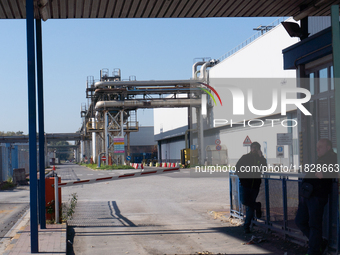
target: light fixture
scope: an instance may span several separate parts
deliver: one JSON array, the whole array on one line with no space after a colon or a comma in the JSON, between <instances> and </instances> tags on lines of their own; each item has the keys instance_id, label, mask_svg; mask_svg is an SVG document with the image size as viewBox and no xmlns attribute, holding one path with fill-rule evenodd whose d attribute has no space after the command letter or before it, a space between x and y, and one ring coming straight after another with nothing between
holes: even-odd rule
<instances>
[{"instance_id":1,"label":"light fixture","mask_svg":"<svg viewBox=\"0 0 340 255\"><path fill-rule=\"evenodd\" d=\"M281 22L281 23L290 36L291 37L298 37L302 40L308 37L309 33L304 33L302 29L299 25L298 23L290 22Z\"/></svg>"}]
</instances>

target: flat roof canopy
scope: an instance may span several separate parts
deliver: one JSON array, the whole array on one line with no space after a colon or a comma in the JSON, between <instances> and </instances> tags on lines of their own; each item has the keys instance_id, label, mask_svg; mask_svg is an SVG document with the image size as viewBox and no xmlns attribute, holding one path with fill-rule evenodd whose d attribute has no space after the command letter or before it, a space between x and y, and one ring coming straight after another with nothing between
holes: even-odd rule
<instances>
[{"instance_id":1,"label":"flat roof canopy","mask_svg":"<svg viewBox=\"0 0 340 255\"><path fill-rule=\"evenodd\" d=\"M287 16L293 16L297 21L307 16L330 16L330 6L334 4L340 4L340 0L256 0L154 0L35 0L35 18L42 18L43 20L52 19L85 18L176 18L221 17L264 17ZM0 19L26 19L25 0L0 0Z\"/></svg>"}]
</instances>

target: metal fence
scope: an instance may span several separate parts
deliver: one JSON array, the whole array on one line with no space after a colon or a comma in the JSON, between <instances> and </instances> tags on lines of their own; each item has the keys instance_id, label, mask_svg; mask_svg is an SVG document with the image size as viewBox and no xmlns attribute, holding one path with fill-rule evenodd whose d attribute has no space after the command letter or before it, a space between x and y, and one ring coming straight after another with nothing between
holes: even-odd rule
<instances>
[{"instance_id":1,"label":"metal fence","mask_svg":"<svg viewBox=\"0 0 340 255\"><path fill-rule=\"evenodd\" d=\"M234 54L241 49L254 41L278 25L282 22L289 18L287 17L281 17L279 18L268 25L264 26L261 26L260 31L256 33L252 36L247 39L219 58L217 59L221 61L222 61L227 58Z\"/></svg>"},{"instance_id":2,"label":"metal fence","mask_svg":"<svg viewBox=\"0 0 340 255\"><path fill-rule=\"evenodd\" d=\"M261 202L263 214L261 219L252 220L252 223L262 228L283 234L284 239L287 239L296 243L304 243L308 240L296 226L294 220L297 212L299 200L299 185L304 174L285 174L270 173L263 175L261 188L256 201ZM333 191L330 196L329 203L326 205L323 220L323 237L328 240L329 247L335 252L339 251L338 231L339 227L338 219L338 186L337 182L333 182ZM239 188L239 180L238 175L230 174L230 200L231 216L243 219L245 215L245 209L240 201Z\"/></svg>"}]
</instances>

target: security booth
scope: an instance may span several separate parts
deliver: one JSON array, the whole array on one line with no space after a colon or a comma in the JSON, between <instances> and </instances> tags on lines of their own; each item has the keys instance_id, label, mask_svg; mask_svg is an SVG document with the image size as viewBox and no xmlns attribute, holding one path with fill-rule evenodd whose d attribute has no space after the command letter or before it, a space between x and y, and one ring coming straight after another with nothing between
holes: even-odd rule
<instances>
[{"instance_id":1,"label":"security booth","mask_svg":"<svg viewBox=\"0 0 340 255\"><path fill-rule=\"evenodd\" d=\"M326 138L332 141L333 149L337 153L336 127L335 110L335 100L333 58L332 41L332 29L329 27L314 34L303 40L283 50L284 64L284 70L296 69L297 82L297 86L309 90L311 94L311 99L304 105L311 114L307 116L298 111L300 159L300 165L309 164L314 164L317 159L316 144L319 139ZM337 251L339 250L338 233L339 233L338 212L338 187L336 181L333 184L333 191L325 208L323 224L323 232L324 238L328 239L329 247Z\"/></svg>"}]
</instances>

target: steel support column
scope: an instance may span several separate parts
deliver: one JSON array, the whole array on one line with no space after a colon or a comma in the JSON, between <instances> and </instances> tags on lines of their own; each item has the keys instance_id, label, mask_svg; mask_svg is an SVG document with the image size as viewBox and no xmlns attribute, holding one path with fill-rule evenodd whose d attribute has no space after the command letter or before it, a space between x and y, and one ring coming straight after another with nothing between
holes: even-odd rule
<instances>
[{"instance_id":1,"label":"steel support column","mask_svg":"<svg viewBox=\"0 0 340 255\"><path fill-rule=\"evenodd\" d=\"M44 120L44 110L43 87L43 71L42 48L42 32L41 19L36 19L36 37L37 71L37 80L38 102L38 116L39 138L39 168L40 172L39 176L40 182L39 180L39 185L40 190L39 195L39 213L40 225L41 229L46 229L45 203L45 153Z\"/></svg>"},{"instance_id":2,"label":"steel support column","mask_svg":"<svg viewBox=\"0 0 340 255\"><path fill-rule=\"evenodd\" d=\"M36 122L36 101L35 78L35 55L34 24L34 4L33 0L26 0L26 21L27 43L27 65L28 87L28 112L29 134L29 162L30 184L30 220L31 242L31 253L38 253L38 227L37 192L37 155Z\"/></svg>"},{"instance_id":3,"label":"steel support column","mask_svg":"<svg viewBox=\"0 0 340 255\"><path fill-rule=\"evenodd\" d=\"M270 202L269 187L269 182L268 177L265 177L265 193L266 209L266 224L269 225L270 225L270 204L269 200Z\"/></svg>"},{"instance_id":4,"label":"steel support column","mask_svg":"<svg viewBox=\"0 0 340 255\"><path fill-rule=\"evenodd\" d=\"M85 142L86 141L82 140L80 142L80 152L81 150L80 155L80 162L84 162L83 161L85 158L84 154L85 156Z\"/></svg>"},{"instance_id":5,"label":"steel support column","mask_svg":"<svg viewBox=\"0 0 340 255\"><path fill-rule=\"evenodd\" d=\"M130 132L127 132L127 156L130 156ZM127 163L129 165L130 165L130 161L132 160L128 160Z\"/></svg>"},{"instance_id":6,"label":"steel support column","mask_svg":"<svg viewBox=\"0 0 340 255\"><path fill-rule=\"evenodd\" d=\"M124 138L124 110L121 110L120 115L120 136ZM121 165L124 165L125 160L124 157L126 155L122 154L121 157Z\"/></svg>"},{"instance_id":7,"label":"steel support column","mask_svg":"<svg viewBox=\"0 0 340 255\"><path fill-rule=\"evenodd\" d=\"M336 134L337 144L337 160L340 164L340 39L339 16L339 6L334 4L331 8L331 16L332 36L333 58L334 77L335 97L336 128L337 132ZM339 221L340 199L339 195L338 210L338 229L339 227ZM340 240L338 240L338 250L340 250ZM339 228L338 231L338 238L340 238L339 235ZM339 193L340 191L340 185L339 187ZM338 177L340 177L340 172Z\"/></svg>"},{"instance_id":8,"label":"steel support column","mask_svg":"<svg viewBox=\"0 0 340 255\"><path fill-rule=\"evenodd\" d=\"M203 120L202 111L202 107L198 107L196 108L197 122L197 130L198 148L198 158L199 156L198 164L203 165L205 164L204 153L204 144L203 125Z\"/></svg>"},{"instance_id":9,"label":"steel support column","mask_svg":"<svg viewBox=\"0 0 340 255\"><path fill-rule=\"evenodd\" d=\"M105 145L105 152L106 160L105 164L108 165L109 149L110 145L109 144L109 137L108 130L109 128L108 113L106 110L104 113L104 122L105 122L104 126L104 130L105 134L104 133Z\"/></svg>"},{"instance_id":10,"label":"steel support column","mask_svg":"<svg viewBox=\"0 0 340 255\"><path fill-rule=\"evenodd\" d=\"M283 177L282 180L282 187L283 205L283 212L284 216L283 221L283 227L284 231L287 231L288 223L288 217L287 200L287 181L285 177ZM287 235L284 235L284 240L286 240Z\"/></svg>"}]
</instances>

